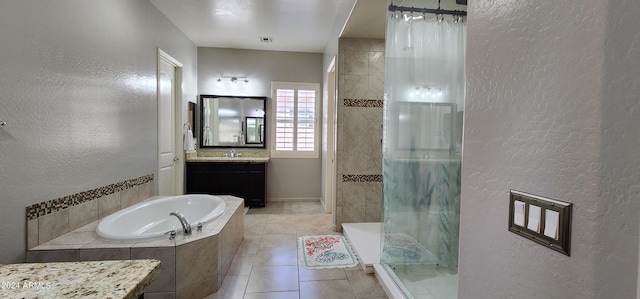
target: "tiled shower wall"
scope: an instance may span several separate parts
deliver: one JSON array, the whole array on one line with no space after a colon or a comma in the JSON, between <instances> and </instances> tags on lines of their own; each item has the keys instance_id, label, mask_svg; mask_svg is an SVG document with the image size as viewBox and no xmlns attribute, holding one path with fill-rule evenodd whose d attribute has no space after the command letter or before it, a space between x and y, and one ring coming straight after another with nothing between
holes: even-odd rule
<instances>
[{"instance_id":1,"label":"tiled shower wall","mask_svg":"<svg viewBox=\"0 0 640 299\"><path fill-rule=\"evenodd\" d=\"M338 117L337 140L337 183L335 220L336 230L342 231L341 223L370 222L382 222L382 138L384 78L384 59L385 43L383 39L339 38L338 101L337 113Z\"/></svg>"},{"instance_id":2,"label":"tiled shower wall","mask_svg":"<svg viewBox=\"0 0 640 299\"><path fill-rule=\"evenodd\" d=\"M30 249L94 221L153 196L153 174L144 176L116 183L71 195L31 205L26 208L27 218L27 249Z\"/></svg>"}]
</instances>

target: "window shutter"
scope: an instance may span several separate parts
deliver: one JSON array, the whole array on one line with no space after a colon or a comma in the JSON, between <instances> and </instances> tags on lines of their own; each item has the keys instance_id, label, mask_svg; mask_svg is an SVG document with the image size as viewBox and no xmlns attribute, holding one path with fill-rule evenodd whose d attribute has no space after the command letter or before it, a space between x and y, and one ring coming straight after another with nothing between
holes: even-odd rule
<instances>
[{"instance_id":1,"label":"window shutter","mask_svg":"<svg viewBox=\"0 0 640 299\"><path fill-rule=\"evenodd\" d=\"M298 93L297 126L297 150L302 151L313 151L315 148L315 95L315 90L299 90Z\"/></svg>"},{"instance_id":2,"label":"window shutter","mask_svg":"<svg viewBox=\"0 0 640 299\"><path fill-rule=\"evenodd\" d=\"M288 157L292 158L317 157L319 149L318 148L319 136L317 121L317 108L318 102L319 84L315 83L289 83L279 82L273 84L273 90L275 117L275 129L272 136L273 144L273 149L272 156L277 157Z\"/></svg>"}]
</instances>

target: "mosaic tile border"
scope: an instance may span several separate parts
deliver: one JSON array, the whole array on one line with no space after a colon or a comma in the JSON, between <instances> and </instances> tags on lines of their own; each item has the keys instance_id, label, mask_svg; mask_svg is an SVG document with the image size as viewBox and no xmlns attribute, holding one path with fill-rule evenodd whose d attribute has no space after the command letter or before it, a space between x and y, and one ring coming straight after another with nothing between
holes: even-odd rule
<instances>
[{"instance_id":1,"label":"mosaic tile border","mask_svg":"<svg viewBox=\"0 0 640 299\"><path fill-rule=\"evenodd\" d=\"M378 108L382 108L383 106L383 100L375 99L344 99L344 106L347 107L361 107Z\"/></svg>"},{"instance_id":2,"label":"mosaic tile border","mask_svg":"<svg viewBox=\"0 0 640 299\"><path fill-rule=\"evenodd\" d=\"M342 182L382 182L382 175L342 175Z\"/></svg>"},{"instance_id":3,"label":"mosaic tile border","mask_svg":"<svg viewBox=\"0 0 640 299\"><path fill-rule=\"evenodd\" d=\"M131 179L86 191L63 197L31 205L26 208L27 220L32 220L46 215L102 197L153 181L154 177L154 174L149 174L137 178Z\"/></svg>"}]
</instances>

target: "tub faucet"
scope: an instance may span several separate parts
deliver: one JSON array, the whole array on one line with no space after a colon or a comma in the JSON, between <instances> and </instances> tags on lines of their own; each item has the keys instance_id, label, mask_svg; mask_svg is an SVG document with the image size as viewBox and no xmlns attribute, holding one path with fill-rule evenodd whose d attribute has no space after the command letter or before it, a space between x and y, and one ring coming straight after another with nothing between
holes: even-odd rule
<instances>
[{"instance_id":1,"label":"tub faucet","mask_svg":"<svg viewBox=\"0 0 640 299\"><path fill-rule=\"evenodd\" d=\"M170 215L175 216L178 218L181 224L183 229L183 233L186 235L190 235L191 233L191 226L188 221L186 217L180 213L176 211L175 212L171 212Z\"/></svg>"}]
</instances>

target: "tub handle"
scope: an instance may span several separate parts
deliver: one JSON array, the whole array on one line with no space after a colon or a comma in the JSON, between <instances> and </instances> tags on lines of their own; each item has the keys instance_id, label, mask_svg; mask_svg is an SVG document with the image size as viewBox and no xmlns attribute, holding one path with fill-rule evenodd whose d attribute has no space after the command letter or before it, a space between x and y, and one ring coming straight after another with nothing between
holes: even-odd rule
<instances>
[{"instance_id":1,"label":"tub handle","mask_svg":"<svg viewBox=\"0 0 640 299\"><path fill-rule=\"evenodd\" d=\"M176 236L176 231L174 230L172 230L167 232L164 234L169 234L169 240L174 240Z\"/></svg>"},{"instance_id":2,"label":"tub handle","mask_svg":"<svg viewBox=\"0 0 640 299\"><path fill-rule=\"evenodd\" d=\"M204 223L204 221L203 223L202 221L198 223L197 226L197 231L202 231Z\"/></svg>"}]
</instances>

